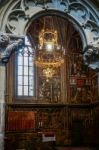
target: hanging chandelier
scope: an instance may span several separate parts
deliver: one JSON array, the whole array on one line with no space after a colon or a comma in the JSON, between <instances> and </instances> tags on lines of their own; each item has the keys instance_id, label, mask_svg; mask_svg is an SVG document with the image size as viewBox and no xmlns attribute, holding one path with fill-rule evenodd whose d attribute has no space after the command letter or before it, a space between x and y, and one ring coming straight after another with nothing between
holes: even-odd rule
<instances>
[{"instance_id":1,"label":"hanging chandelier","mask_svg":"<svg viewBox=\"0 0 99 150\"><path fill-rule=\"evenodd\" d=\"M45 31L44 29L40 32L39 37L39 49L37 50L35 63L36 65L37 66L41 68L48 68L46 67L51 68L49 67L54 68L60 67L64 62L63 55L63 49L62 51L61 46L58 45L57 38L57 31L55 30L50 30L46 29Z\"/></svg>"},{"instance_id":2,"label":"hanging chandelier","mask_svg":"<svg viewBox=\"0 0 99 150\"><path fill-rule=\"evenodd\" d=\"M64 62L64 51L62 47L58 43L58 34L57 30L56 30L53 28L51 22L52 24L52 17L51 17L49 25L49 29L48 26L46 29L45 25L45 21L44 23L44 27L39 34L39 45L37 50L36 51L36 57L35 62L36 66L42 69L43 75L47 77L48 78L53 78L51 77L55 74L55 70L57 70L57 68L61 67L61 66ZM43 18L46 19L46 18L47 17Z\"/></svg>"}]
</instances>

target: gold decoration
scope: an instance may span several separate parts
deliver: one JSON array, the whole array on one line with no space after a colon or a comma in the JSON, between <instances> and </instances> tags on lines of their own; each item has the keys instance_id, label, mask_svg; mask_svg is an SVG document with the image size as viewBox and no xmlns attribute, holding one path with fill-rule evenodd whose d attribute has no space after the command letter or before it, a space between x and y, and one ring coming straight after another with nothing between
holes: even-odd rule
<instances>
[{"instance_id":1,"label":"gold decoration","mask_svg":"<svg viewBox=\"0 0 99 150\"><path fill-rule=\"evenodd\" d=\"M35 61L36 66L43 68L49 67L56 68L60 67L64 62L64 60L57 60L52 62L51 60L51 62L42 60L38 60L40 61Z\"/></svg>"},{"instance_id":2,"label":"gold decoration","mask_svg":"<svg viewBox=\"0 0 99 150\"><path fill-rule=\"evenodd\" d=\"M46 49L46 51L50 52L50 50L54 50L55 46L56 48L58 44L57 43L57 31L55 30L50 30L48 29L44 30L45 29L41 30L40 34L39 35L39 40L40 48L42 49Z\"/></svg>"},{"instance_id":3,"label":"gold decoration","mask_svg":"<svg viewBox=\"0 0 99 150\"><path fill-rule=\"evenodd\" d=\"M43 69L43 73L46 77L47 78L52 78L52 76L56 73L54 72L56 71L51 68L45 68L47 69Z\"/></svg>"},{"instance_id":4,"label":"gold decoration","mask_svg":"<svg viewBox=\"0 0 99 150\"><path fill-rule=\"evenodd\" d=\"M36 58L35 63L37 67L41 68L43 73L46 78L51 78L55 73L55 69L59 67L61 67L61 66L64 62L64 54L63 50L59 44L58 43L58 34L56 30L52 29L47 29L43 28L40 33L39 36L39 46L37 51L36 52Z\"/></svg>"},{"instance_id":5,"label":"gold decoration","mask_svg":"<svg viewBox=\"0 0 99 150\"><path fill-rule=\"evenodd\" d=\"M63 54L63 50L61 50L59 45L57 43L57 31L55 30L47 30L49 29L45 30L43 29L40 33L39 37L39 41L40 45L39 49L37 50L35 63L36 65L37 66L41 68L45 68L50 67L57 68L61 66L64 62Z\"/></svg>"}]
</instances>

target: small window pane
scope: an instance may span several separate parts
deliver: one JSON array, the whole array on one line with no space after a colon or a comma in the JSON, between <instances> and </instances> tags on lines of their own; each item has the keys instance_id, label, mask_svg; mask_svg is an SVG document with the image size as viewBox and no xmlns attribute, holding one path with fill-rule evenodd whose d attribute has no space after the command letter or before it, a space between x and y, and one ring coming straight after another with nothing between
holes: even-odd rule
<instances>
[{"instance_id":1,"label":"small window pane","mask_svg":"<svg viewBox=\"0 0 99 150\"><path fill-rule=\"evenodd\" d=\"M32 86L29 86L29 95L32 96L35 94L33 93L34 91Z\"/></svg>"},{"instance_id":2,"label":"small window pane","mask_svg":"<svg viewBox=\"0 0 99 150\"><path fill-rule=\"evenodd\" d=\"M33 62L34 64L33 59L32 57L29 57L29 66L33 66Z\"/></svg>"},{"instance_id":3,"label":"small window pane","mask_svg":"<svg viewBox=\"0 0 99 150\"><path fill-rule=\"evenodd\" d=\"M27 96L28 96L28 86L24 86L24 95Z\"/></svg>"},{"instance_id":4,"label":"small window pane","mask_svg":"<svg viewBox=\"0 0 99 150\"><path fill-rule=\"evenodd\" d=\"M22 75L23 73L23 66L18 66L18 75Z\"/></svg>"},{"instance_id":5,"label":"small window pane","mask_svg":"<svg viewBox=\"0 0 99 150\"><path fill-rule=\"evenodd\" d=\"M28 57L24 57L24 65L28 66Z\"/></svg>"},{"instance_id":6,"label":"small window pane","mask_svg":"<svg viewBox=\"0 0 99 150\"><path fill-rule=\"evenodd\" d=\"M24 76L24 85L28 85L28 76Z\"/></svg>"},{"instance_id":7,"label":"small window pane","mask_svg":"<svg viewBox=\"0 0 99 150\"><path fill-rule=\"evenodd\" d=\"M33 75L34 73L34 68L33 67L29 67L29 75Z\"/></svg>"},{"instance_id":8,"label":"small window pane","mask_svg":"<svg viewBox=\"0 0 99 150\"><path fill-rule=\"evenodd\" d=\"M24 75L28 75L28 67L24 66Z\"/></svg>"},{"instance_id":9,"label":"small window pane","mask_svg":"<svg viewBox=\"0 0 99 150\"><path fill-rule=\"evenodd\" d=\"M21 96L22 94L22 86L18 86L18 96Z\"/></svg>"},{"instance_id":10,"label":"small window pane","mask_svg":"<svg viewBox=\"0 0 99 150\"><path fill-rule=\"evenodd\" d=\"M29 76L29 85L32 86L33 86L33 76Z\"/></svg>"},{"instance_id":11,"label":"small window pane","mask_svg":"<svg viewBox=\"0 0 99 150\"><path fill-rule=\"evenodd\" d=\"M18 65L23 65L23 60L22 56L18 56Z\"/></svg>"},{"instance_id":12,"label":"small window pane","mask_svg":"<svg viewBox=\"0 0 99 150\"><path fill-rule=\"evenodd\" d=\"M22 76L18 76L18 85L22 85Z\"/></svg>"}]
</instances>

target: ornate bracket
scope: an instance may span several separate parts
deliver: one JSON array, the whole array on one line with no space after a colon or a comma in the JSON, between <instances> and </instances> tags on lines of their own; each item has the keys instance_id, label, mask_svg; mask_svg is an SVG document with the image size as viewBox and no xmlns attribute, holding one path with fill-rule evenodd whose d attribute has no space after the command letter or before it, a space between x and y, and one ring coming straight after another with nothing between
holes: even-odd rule
<instances>
[{"instance_id":1,"label":"ornate bracket","mask_svg":"<svg viewBox=\"0 0 99 150\"><path fill-rule=\"evenodd\" d=\"M85 48L84 57L85 63L90 67L93 69L99 69L99 38L96 42L92 43Z\"/></svg>"},{"instance_id":2,"label":"ornate bracket","mask_svg":"<svg viewBox=\"0 0 99 150\"><path fill-rule=\"evenodd\" d=\"M20 36L16 36L12 34L10 34L0 33L0 61L4 63L7 63L10 56L15 50L18 50L18 48L23 46L24 44L24 37Z\"/></svg>"}]
</instances>

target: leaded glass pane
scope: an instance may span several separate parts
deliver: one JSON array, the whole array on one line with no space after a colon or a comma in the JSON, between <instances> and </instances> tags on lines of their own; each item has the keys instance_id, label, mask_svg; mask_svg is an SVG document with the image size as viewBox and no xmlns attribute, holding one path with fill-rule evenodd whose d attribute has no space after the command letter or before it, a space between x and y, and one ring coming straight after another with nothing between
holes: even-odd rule
<instances>
[{"instance_id":1,"label":"leaded glass pane","mask_svg":"<svg viewBox=\"0 0 99 150\"><path fill-rule=\"evenodd\" d=\"M24 95L27 96L28 96L28 86L24 86Z\"/></svg>"},{"instance_id":2,"label":"leaded glass pane","mask_svg":"<svg viewBox=\"0 0 99 150\"><path fill-rule=\"evenodd\" d=\"M18 85L22 85L22 77L24 76L18 76Z\"/></svg>"},{"instance_id":3,"label":"leaded glass pane","mask_svg":"<svg viewBox=\"0 0 99 150\"><path fill-rule=\"evenodd\" d=\"M24 66L24 75L28 75L28 67Z\"/></svg>"},{"instance_id":4,"label":"leaded glass pane","mask_svg":"<svg viewBox=\"0 0 99 150\"><path fill-rule=\"evenodd\" d=\"M33 88L33 86L29 86L29 95L32 96L34 91Z\"/></svg>"},{"instance_id":5,"label":"leaded glass pane","mask_svg":"<svg viewBox=\"0 0 99 150\"><path fill-rule=\"evenodd\" d=\"M33 58L31 57L29 57L29 66L33 66Z\"/></svg>"},{"instance_id":6,"label":"leaded glass pane","mask_svg":"<svg viewBox=\"0 0 99 150\"><path fill-rule=\"evenodd\" d=\"M29 76L29 85L32 86L33 86L33 76Z\"/></svg>"},{"instance_id":7,"label":"leaded glass pane","mask_svg":"<svg viewBox=\"0 0 99 150\"><path fill-rule=\"evenodd\" d=\"M18 66L18 75L23 75L23 66Z\"/></svg>"},{"instance_id":8,"label":"leaded glass pane","mask_svg":"<svg viewBox=\"0 0 99 150\"><path fill-rule=\"evenodd\" d=\"M28 57L24 57L24 65L28 66Z\"/></svg>"},{"instance_id":9,"label":"leaded glass pane","mask_svg":"<svg viewBox=\"0 0 99 150\"><path fill-rule=\"evenodd\" d=\"M23 65L23 59L22 55L20 56L18 56L18 65Z\"/></svg>"},{"instance_id":10,"label":"leaded glass pane","mask_svg":"<svg viewBox=\"0 0 99 150\"><path fill-rule=\"evenodd\" d=\"M18 96L21 96L22 94L22 86L19 86L18 84Z\"/></svg>"},{"instance_id":11,"label":"leaded glass pane","mask_svg":"<svg viewBox=\"0 0 99 150\"><path fill-rule=\"evenodd\" d=\"M34 68L33 67L29 67L29 75L33 75L34 73Z\"/></svg>"},{"instance_id":12,"label":"leaded glass pane","mask_svg":"<svg viewBox=\"0 0 99 150\"><path fill-rule=\"evenodd\" d=\"M28 85L28 76L24 76L24 85Z\"/></svg>"}]
</instances>

